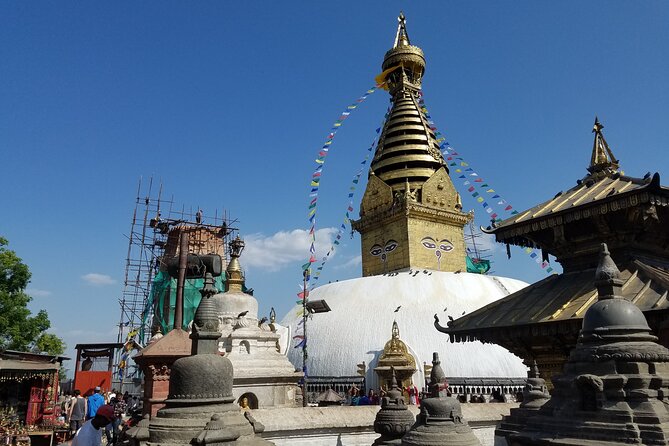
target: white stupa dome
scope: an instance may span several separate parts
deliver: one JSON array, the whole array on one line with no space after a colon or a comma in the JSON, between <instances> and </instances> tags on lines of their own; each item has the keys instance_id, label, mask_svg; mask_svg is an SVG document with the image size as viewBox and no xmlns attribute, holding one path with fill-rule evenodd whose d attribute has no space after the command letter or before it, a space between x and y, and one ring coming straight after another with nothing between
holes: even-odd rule
<instances>
[{"instance_id":1,"label":"white stupa dome","mask_svg":"<svg viewBox=\"0 0 669 446\"><path fill-rule=\"evenodd\" d=\"M310 292L309 300L325 299L332 311L316 314L308 322L308 375L313 376L355 376L357 369L356 365L364 361L367 365L366 381L368 387L379 388L379 382L374 369L386 343L391 337L392 322L397 320L401 339L415 358L418 369L413 376L413 381L419 388L423 381L423 363L431 364L433 351L439 354L446 377L526 377L526 367L519 358L500 346L478 342L451 343L448 336L437 331L433 325L435 312L439 317L442 325L446 325L449 315L456 319L464 313L468 313L527 286L525 282L514 279L477 274L430 271L426 273L421 270L418 274L409 271L359 278L323 285ZM298 312L302 306L297 306L283 318L281 325L288 327L291 335L295 334L302 319ZM302 352L293 341L287 350L288 357L297 368L302 367Z\"/></svg>"}]
</instances>

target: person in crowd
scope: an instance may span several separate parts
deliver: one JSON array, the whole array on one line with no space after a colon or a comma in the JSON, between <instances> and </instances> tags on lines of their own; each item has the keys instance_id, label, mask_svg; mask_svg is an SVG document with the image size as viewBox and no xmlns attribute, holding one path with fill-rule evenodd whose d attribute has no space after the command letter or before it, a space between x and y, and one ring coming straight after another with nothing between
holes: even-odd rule
<instances>
[{"instance_id":1,"label":"person in crowd","mask_svg":"<svg viewBox=\"0 0 669 446\"><path fill-rule=\"evenodd\" d=\"M371 404L370 400L364 392L364 391L362 388L359 392L358 404L357 405L361 406L365 405L369 405Z\"/></svg>"},{"instance_id":2,"label":"person in crowd","mask_svg":"<svg viewBox=\"0 0 669 446\"><path fill-rule=\"evenodd\" d=\"M107 425L112 421L114 414L114 410L112 406L108 405L102 405L96 409L96 412L93 418L85 422L82 426L76 433L72 441L71 446L101 446L101 436L100 429Z\"/></svg>"},{"instance_id":3,"label":"person in crowd","mask_svg":"<svg viewBox=\"0 0 669 446\"><path fill-rule=\"evenodd\" d=\"M409 403L412 405L420 405L419 394L417 387L412 383L406 388L405 387L405 391L409 396Z\"/></svg>"},{"instance_id":4,"label":"person in crowd","mask_svg":"<svg viewBox=\"0 0 669 446\"><path fill-rule=\"evenodd\" d=\"M351 406L358 406L359 404L360 396L360 392L361 392L358 388L358 392L352 396L351 401ZM364 396L364 391L363 394Z\"/></svg>"},{"instance_id":5,"label":"person in crowd","mask_svg":"<svg viewBox=\"0 0 669 446\"><path fill-rule=\"evenodd\" d=\"M371 388L368 392L367 398L368 398L370 402L369 404L372 405L378 405L379 403L379 399L374 390L372 389Z\"/></svg>"},{"instance_id":6,"label":"person in crowd","mask_svg":"<svg viewBox=\"0 0 669 446\"><path fill-rule=\"evenodd\" d=\"M100 393L102 389L98 386L94 388L94 393L88 397L87 409L86 414L86 420L93 419L96 414L98 409L105 404L104 397Z\"/></svg>"},{"instance_id":7,"label":"person in crowd","mask_svg":"<svg viewBox=\"0 0 669 446\"><path fill-rule=\"evenodd\" d=\"M357 397L359 392L359 389L354 383L349 389L347 393L347 405L357 405L353 403L354 399L357 401Z\"/></svg>"},{"instance_id":8,"label":"person in crowd","mask_svg":"<svg viewBox=\"0 0 669 446\"><path fill-rule=\"evenodd\" d=\"M120 432L120 427L123 421L123 417L126 413L127 409L127 404L122 398L120 399L117 398L114 407L114 419L113 423L114 427L113 434L113 441L115 444Z\"/></svg>"},{"instance_id":9,"label":"person in crowd","mask_svg":"<svg viewBox=\"0 0 669 446\"><path fill-rule=\"evenodd\" d=\"M74 435L81 427L84 422L85 417L87 412L87 400L81 396L81 393L79 389L74 390L74 395L70 403L69 408L67 414L69 421L71 434Z\"/></svg>"}]
</instances>

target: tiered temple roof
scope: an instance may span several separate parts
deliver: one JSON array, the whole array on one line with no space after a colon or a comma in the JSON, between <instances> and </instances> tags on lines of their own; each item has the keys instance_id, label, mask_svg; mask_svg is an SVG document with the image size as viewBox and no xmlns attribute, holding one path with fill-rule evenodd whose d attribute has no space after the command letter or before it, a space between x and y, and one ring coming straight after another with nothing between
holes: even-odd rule
<instances>
[{"instance_id":1,"label":"tiered temple roof","mask_svg":"<svg viewBox=\"0 0 669 446\"><path fill-rule=\"evenodd\" d=\"M530 362L535 358L546 377L561 369L570 350L575 346L583 315L597 299L597 291L591 279L598 260L598 247L603 242L608 244L613 259L619 265L623 282L622 296L636 304L644 313L652 329L657 333L662 332L664 320L669 313L669 233L666 229L669 219L669 188L661 186L659 174L647 174L642 178L633 178L623 174L602 133L603 126L596 119L594 128L595 138L588 174L577 182L576 186L542 203L486 229L501 243L541 249L546 260L552 254L562 265L565 273L549 277L450 323L447 328L436 325L439 330L450 335L453 341L478 340L500 344Z\"/></svg>"}]
</instances>

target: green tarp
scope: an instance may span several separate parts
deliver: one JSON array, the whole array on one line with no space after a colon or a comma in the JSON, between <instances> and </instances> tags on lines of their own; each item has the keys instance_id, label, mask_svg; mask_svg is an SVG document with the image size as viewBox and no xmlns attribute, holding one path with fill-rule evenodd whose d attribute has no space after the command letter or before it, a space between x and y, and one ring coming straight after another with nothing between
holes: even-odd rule
<instances>
[{"instance_id":1,"label":"green tarp","mask_svg":"<svg viewBox=\"0 0 669 446\"><path fill-rule=\"evenodd\" d=\"M474 273L483 274L487 273L490 269L490 261L482 259L473 259L468 256L466 258L467 272Z\"/></svg>"},{"instance_id":2,"label":"green tarp","mask_svg":"<svg viewBox=\"0 0 669 446\"><path fill-rule=\"evenodd\" d=\"M150 314L150 309L153 308L153 326L159 325L162 333L165 334L172 329L174 322L174 313L176 297L177 280L170 277L167 272L159 271L154 278L151 289L150 297L147 303L145 314ZM187 329L194 317L194 314L201 299L200 289L204 286L204 279L186 279L184 289L183 328ZM225 288L225 279L224 274L215 278L215 286L219 292L223 292ZM140 338L143 339L144 333L140 333Z\"/></svg>"}]
</instances>

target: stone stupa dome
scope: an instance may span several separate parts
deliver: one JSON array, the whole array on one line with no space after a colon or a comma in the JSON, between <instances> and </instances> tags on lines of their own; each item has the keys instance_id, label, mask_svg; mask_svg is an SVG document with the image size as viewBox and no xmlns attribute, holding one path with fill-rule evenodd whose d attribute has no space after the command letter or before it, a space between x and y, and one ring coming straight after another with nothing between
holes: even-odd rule
<instances>
[{"instance_id":1,"label":"stone stupa dome","mask_svg":"<svg viewBox=\"0 0 669 446\"><path fill-rule=\"evenodd\" d=\"M359 362L367 365L366 377L367 385L378 389L379 383L374 369L386 343L391 337L391 327L396 319L400 332L400 337L414 358L418 369L413 376L413 382L420 388L424 382L424 363L430 364L435 351L439 353L442 367L447 377L525 377L527 368L519 358L497 345L478 342L451 343L449 337L437 331L433 324L435 312L444 321L449 316L457 318L501 298L526 286L524 282L513 279L469 273L457 273L422 270L417 273L408 271L346 280L321 286L310 292L309 300L325 299L331 312L316 314L308 322L308 372L310 376L355 376ZM298 315L299 305L284 317L281 324L288 327L292 336L303 319ZM302 364L301 348L293 348L292 341L287 350L288 357L298 369Z\"/></svg>"}]
</instances>

